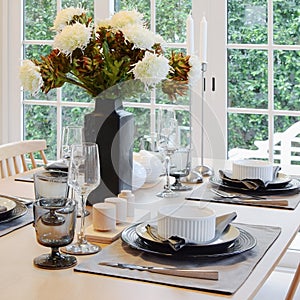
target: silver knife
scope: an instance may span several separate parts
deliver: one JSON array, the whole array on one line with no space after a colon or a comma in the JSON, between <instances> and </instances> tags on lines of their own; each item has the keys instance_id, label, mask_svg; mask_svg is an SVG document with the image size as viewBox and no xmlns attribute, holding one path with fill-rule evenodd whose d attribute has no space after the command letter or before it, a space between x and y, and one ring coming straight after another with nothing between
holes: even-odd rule
<instances>
[{"instance_id":1,"label":"silver knife","mask_svg":"<svg viewBox=\"0 0 300 300\"><path fill-rule=\"evenodd\" d=\"M0 197L6 198L12 200L18 201L26 205L29 205L33 203L33 200L28 198L20 197L16 196L12 196L8 195L0 194Z\"/></svg>"},{"instance_id":2,"label":"silver knife","mask_svg":"<svg viewBox=\"0 0 300 300\"><path fill-rule=\"evenodd\" d=\"M248 199L240 199L236 198L232 199L231 197L227 198L223 197L214 197L215 200L220 200L220 202L225 202L224 199L227 199L226 202L236 203L244 203L244 204L248 203L262 205L271 205L284 206L288 206L289 204L288 200L271 200L273 199L268 200ZM209 201L212 199L203 199L196 196L191 196L184 198L187 200L192 200L199 201L203 200L204 201ZM231 202L230 200L231 198Z\"/></svg>"},{"instance_id":3,"label":"silver knife","mask_svg":"<svg viewBox=\"0 0 300 300\"><path fill-rule=\"evenodd\" d=\"M132 264L119 263L109 262L100 262L99 265L112 267L124 269L136 270L141 271L145 271L162 274L168 275L185 277L201 279L215 280L219 280L219 275L218 271L212 270L189 269L189 268L185 269L181 268L156 267L148 266L144 266Z\"/></svg>"}]
</instances>

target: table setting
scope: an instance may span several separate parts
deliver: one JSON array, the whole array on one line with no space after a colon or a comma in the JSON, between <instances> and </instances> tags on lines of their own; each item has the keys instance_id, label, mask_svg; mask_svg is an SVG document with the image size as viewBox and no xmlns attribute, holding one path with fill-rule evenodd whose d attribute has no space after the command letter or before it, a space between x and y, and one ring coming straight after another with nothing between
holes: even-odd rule
<instances>
[{"instance_id":1,"label":"table setting","mask_svg":"<svg viewBox=\"0 0 300 300\"><path fill-rule=\"evenodd\" d=\"M155 197L157 204L156 214L145 214L143 218L139 218L134 199L135 191L122 191L119 196L106 198L104 202L94 204L90 212L90 228L101 235L109 234L118 225L121 230L115 239L109 239L105 247L101 247L87 237L85 227L86 196L99 182L100 168L94 168L98 155L89 151L92 163L87 158L83 159L84 144L71 146L69 172L44 168L32 176L36 202L31 209L32 201L13 196L0 198L0 227L9 223L6 233L33 222L37 244L51 248L50 253L45 253L31 258L35 267L52 270L70 268L75 272L88 273L155 283L229 295L235 294L255 269L257 265L280 236L282 228L278 226L270 226L241 222L236 206L232 209L228 208L226 213L213 207L212 203L236 204L278 208L292 210L296 208L300 200L298 195L299 185L298 180L280 172L278 167L268 166L270 173L257 175L257 170L252 174L248 168L249 161L246 162L246 174L236 175L235 169L229 170L222 170L208 178L200 185L188 185L193 190L175 191L176 197L157 197L156 191L161 187L139 189ZM74 203L66 200L70 194L74 196L74 192L81 196L81 210L79 231L76 242L75 228L76 214ZM106 207L110 208L110 224L113 219L116 224L105 227L100 221L107 221L108 217L102 214ZM82 253L74 250L80 243L93 249ZM128 223L127 206L131 204L131 219ZM89 255L87 259L79 260L76 255ZM94 169L96 174L91 174L90 169ZM14 228L11 222L18 222ZM122 208L123 217L119 217ZM64 181L58 181L61 176Z\"/></svg>"},{"instance_id":2,"label":"table setting","mask_svg":"<svg viewBox=\"0 0 300 300\"><path fill-rule=\"evenodd\" d=\"M136 221L130 224L125 224L120 237L114 241L106 245L97 253L83 259L76 257L78 264L68 267L76 273L91 273L95 275L104 275L110 278L119 277L129 279L136 282L141 281L184 288L193 290L204 291L219 295L236 295L249 276L256 270L257 266L281 235L281 226L271 225L260 225L253 222L247 222L242 218L237 205L233 207L227 206L225 210L219 209L223 202L219 202L220 206L214 207L214 202L185 200L186 195L192 194L198 189L207 189L212 195L217 196L210 190L214 188L218 191L223 190L215 186L213 188L209 178L200 185L194 186L194 191L179 193L183 196L165 199L156 196L156 192L160 187L145 189L133 192L139 197L141 192L158 201L157 212L163 214L161 210L173 205L193 207L193 211L202 210L208 208L215 211L215 221L214 236L211 240L198 242L192 241L190 237L185 238L175 232L168 232L166 236L163 236L163 240L156 240L157 236L162 237L162 232L158 230L158 224L159 218L152 215L140 222ZM26 216L31 216L30 223L33 219L31 205L26 214L16 219L20 221ZM219 224L227 218L227 223L218 235ZM173 250L169 243L170 239L176 247L179 243L179 250ZM192 218L193 213L189 210L188 219ZM31 255L32 261L39 255ZM296 193L287 197L296 197ZM93 218L92 212L88 218ZM150 226L150 231L146 229ZM215 241L214 238L219 235ZM173 202L176 198L177 202Z\"/></svg>"},{"instance_id":3,"label":"table setting","mask_svg":"<svg viewBox=\"0 0 300 300\"><path fill-rule=\"evenodd\" d=\"M31 199L6 195L0 195L0 236L5 235L17 229L32 223L33 217L32 209L29 208L33 201Z\"/></svg>"},{"instance_id":4,"label":"table setting","mask_svg":"<svg viewBox=\"0 0 300 300\"><path fill-rule=\"evenodd\" d=\"M187 200L204 201L209 201L221 203L227 203L275 208L295 210L300 201L299 189L300 185L300 181L292 176L280 172L280 167L265 161L253 160L244 159L233 163L232 170L220 170L215 174L209 177L208 181L192 191L192 193L186 197ZM267 174L259 173L266 165L269 169ZM240 170L240 168L245 169L241 175L237 174ZM238 166L238 171L236 171L236 166Z\"/></svg>"},{"instance_id":5,"label":"table setting","mask_svg":"<svg viewBox=\"0 0 300 300\"><path fill-rule=\"evenodd\" d=\"M209 223L192 223L201 220L199 210L203 211L209 207L209 201L213 202L272 208L289 209L296 209L299 202L299 181L281 172L279 167L263 161L248 160L236 163L237 167L233 167L232 171L227 171L220 170L219 174L213 175L204 183L200 187L196 187L179 207L171 207L171 215L161 213L169 207L163 206L158 209L158 214L155 220L134 224L124 229L121 236L121 240L117 240L94 257L76 266L75 271L114 276L178 286L227 294L235 293L255 268L257 264L280 235L281 231L280 227L233 222L236 216L233 211L225 227L218 232L218 218L222 219L223 215L215 215L214 227L212 227L214 234L207 239L201 240L189 235L195 232L195 228L210 228ZM185 206L191 208L184 216L183 221L180 211ZM203 203L193 204L189 200L203 200ZM165 217L170 217L169 222L164 221ZM197 276L191 275L198 271ZM178 213L177 224L175 221ZM196 217L192 214L196 212Z\"/></svg>"},{"instance_id":6,"label":"table setting","mask_svg":"<svg viewBox=\"0 0 300 300\"><path fill-rule=\"evenodd\" d=\"M199 232L191 230L193 222L201 222L208 217L199 217L201 211L209 209L187 201L176 205L162 206L159 212L167 208L172 210L164 216L169 218L169 226L173 231L165 231L163 225L158 224L165 218L161 216L144 222L130 225L123 230L121 237L98 253L75 267L74 271L83 272L157 283L199 290L213 291L218 293L231 294L235 293L254 269L256 265L279 236L281 231L280 227L270 226L262 226L232 222L238 214L234 212L223 215L217 215L213 211L212 220L213 235L205 237L206 232L199 241ZM189 223L184 231L178 231L178 225L182 221L183 215L185 222ZM196 212L198 217L190 217L190 211Z\"/></svg>"}]
</instances>

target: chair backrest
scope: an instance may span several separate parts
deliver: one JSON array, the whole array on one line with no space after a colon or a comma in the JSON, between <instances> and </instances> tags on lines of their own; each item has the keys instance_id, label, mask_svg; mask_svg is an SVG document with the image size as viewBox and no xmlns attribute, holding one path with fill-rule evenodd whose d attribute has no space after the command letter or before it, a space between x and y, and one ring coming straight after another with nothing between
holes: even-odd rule
<instances>
[{"instance_id":1,"label":"chair backrest","mask_svg":"<svg viewBox=\"0 0 300 300\"><path fill-rule=\"evenodd\" d=\"M40 157L44 164L47 164L48 162L46 157L44 151L47 147L45 140L28 140L26 141L21 141L0 145L0 178L3 178L15 175L38 167L37 161L34 154L38 153Z\"/></svg>"},{"instance_id":2,"label":"chair backrest","mask_svg":"<svg viewBox=\"0 0 300 300\"><path fill-rule=\"evenodd\" d=\"M283 166L299 165L300 161L300 120L291 126L283 132L274 133L274 152L273 157L275 162ZM269 140L265 140L261 141L255 141L254 143L257 148L258 149L252 150L237 148L231 149L229 152L229 159L234 160L246 158L259 158L268 159L269 155Z\"/></svg>"}]
</instances>

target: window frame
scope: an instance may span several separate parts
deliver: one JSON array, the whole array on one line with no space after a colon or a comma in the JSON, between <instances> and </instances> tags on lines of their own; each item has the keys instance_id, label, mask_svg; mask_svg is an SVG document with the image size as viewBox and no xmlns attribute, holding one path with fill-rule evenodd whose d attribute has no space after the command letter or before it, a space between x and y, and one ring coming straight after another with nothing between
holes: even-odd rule
<instances>
[{"instance_id":1,"label":"window frame","mask_svg":"<svg viewBox=\"0 0 300 300\"><path fill-rule=\"evenodd\" d=\"M227 85L225 84L227 76L227 49L240 47L247 48L256 47L249 45L235 45L227 44L226 16L227 6L227 1L211 0L205 0L201 1L193 0L192 3L195 28L194 32L195 48L195 55L199 52L200 21L204 14L208 22L208 65L205 73L206 87L204 105L204 157L216 159L227 159L227 112L265 113L269 114L269 134L270 146L272 146L273 129L273 121L274 115L284 115L299 116L300 112L282 111L278 112L270 109L273 100L272 89L269 88L269 108L265 110L227 108ZM22 50L22 9L23 1L15 0L2 0L2 22L1 41L3 46L1 50L1 77L1 131L0 138L2 143L22 139L23 134L22 105L22 101L20 93L20 82L18 75ZM192 138L194 152L193 156L197 161L201 154L201 81L193 90L191 94ZM113 1L108 0L101 3L95 0L95 19L103 18L113 13ZM298 50L299 46L291 46L277 45L274 49ZM269 54L269 75L272 76L272 58ZM268 1L268 13L272 12L272 1ZM133 103L123 103L127 106L136 107L140 105ZM216 90L212 91L212 78L215 79ZM269 44L260 46L260 48L266 49L270 48ZM144 106L151 109L155 106L151 103ZM269 31L273 29L269 23ZM270 17L268 23L273 22ZM273 80L271 76L269 82Z\"/></svg>"},{"instance_id":2,"label":"window frame","mask_svg":"<svg viewBox=\"0 0 300 300\"><path fill-rule=\"evenodd\" d=\"M23 1L13 0L3 0L7 8L6 10L3 10L3 16L8 16L3 20L7 20L7 28L3 30L9 36L8 43L2 43L6 46L6 57L2 57L2 61L7 63L3 67L3 73L7 73L7 77L8 81L6 95L2 96L3 116L2 121L3 125L2 134L2 143L23 139L23 134L22 105L27 102L21 98L20 87L21 85L18 77L19 69L21 63L20 59L22 52L22 21L22 13ZM195 152L197 157L201 146L198 142L200 133L198 116L199 114L199 99L193 100L195 98L199 98L199 87L200 83L195 92L193 91L191 108L194 140L198 141L193 145ZM95 19L104 18L113 12L113 1L108 0L103 2L100 7L99 1L95 1ZM159 105L151 101L150 103L144 106L152 110L158 107L172 107L172 105ZM197 1L193 0L192 5L200 10L202 17L201 4ZM125 106L138 107L138 103L124 103ZM196 17L197 13L195 13L195 27L200 23L200 18ZM185 47L185 43L181 44L170 44L174 47ZM152 130L154 130L154 115L152 111L151 115L152 121ZM58 102L56 105L59 113L61 103L58 96ZM58 120L57 128L57 132L60 133L61 125ZM177 109L190 110L187 106L177 107ZM195 31L195 41L198 40L199 31ZM195 53L197 54L198 50L195 46ZM48 104L44 100L43 104ZM64 102L64 106L69 104ZM215 148L211 145L210 149ZM152 10L152 14L156 11ZM154 29L153 24L151 29ZM31 104L35 103L33 100ZM219 127L224 128L224 126Z\"/></svg>"}]
</instances>

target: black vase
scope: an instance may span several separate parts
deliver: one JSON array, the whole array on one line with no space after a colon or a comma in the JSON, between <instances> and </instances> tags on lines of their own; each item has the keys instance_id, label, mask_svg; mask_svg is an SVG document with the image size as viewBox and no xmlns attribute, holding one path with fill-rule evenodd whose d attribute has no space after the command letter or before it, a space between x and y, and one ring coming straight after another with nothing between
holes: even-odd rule
<instances>
[{"instance_id":1,"label":"black vase","mask_svg":"<svg viewBox=\"0 0 300 300\"><path fill-rule=\"evenodd\" d=\"M91 113L86 115L84 121L84 133L86 142L96 142L99 148L101 181L99 186L89 194L87 201L89 205L100 202L104 202L104 198L117 196L121 190L132 188L132 158L134 135L134 118L133 114L126 112L123 108L122 101L119 99L113 100L109 99L95 98L95 110Z\"/></svg>"}]
</instances>

